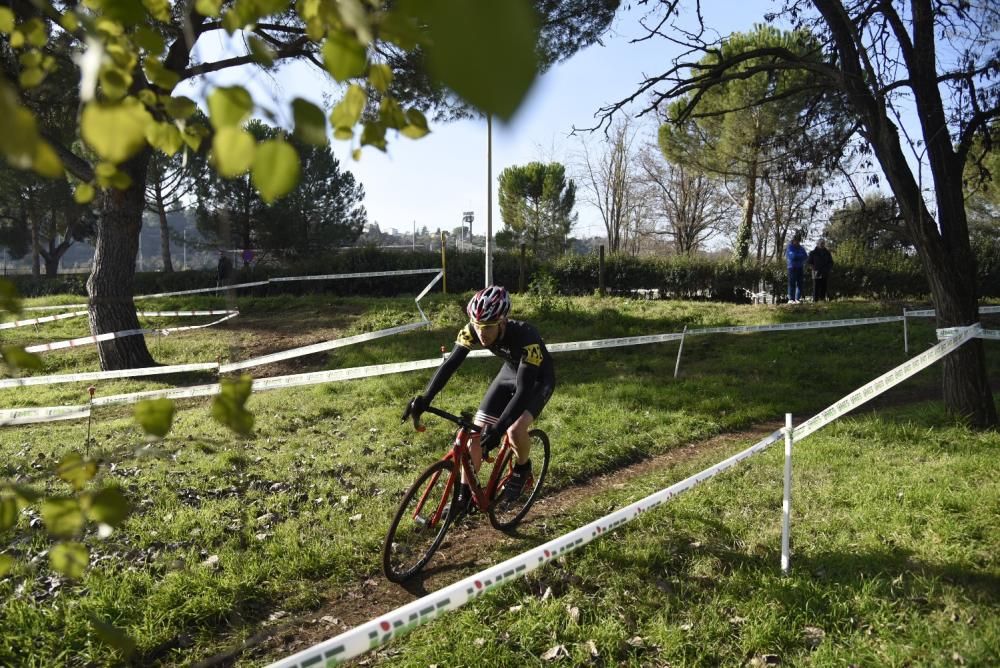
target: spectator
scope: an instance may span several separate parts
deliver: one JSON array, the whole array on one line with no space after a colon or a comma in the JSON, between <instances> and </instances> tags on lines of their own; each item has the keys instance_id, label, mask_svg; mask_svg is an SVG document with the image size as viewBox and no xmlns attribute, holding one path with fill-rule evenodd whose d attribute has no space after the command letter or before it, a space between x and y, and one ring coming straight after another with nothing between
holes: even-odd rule
<instances>
[{"instance_id":1,"label":"spectator","mask_svg":"<svg viewBox=\"0 0 1000 668\"><path fill-rule=\"evenodd\" d=\"M217 288L227 284L228 284L232 268L231 262L224 251L220 250L217 268Z\"/></svg>"},{"instance_id":2,"label":"spectator","mask_svg":"<svg viewBox=\"0 0 1000 668\"><path fill-rule=\"evenodd\" d=\"M808 256L805 250L801 245L802 236L796 232L786 249L786 255L788 275L788 304L801 304L803 289L804 269Z\"/></svg>"},{"instance_id":3,"label":"spectator","mask_svg":"<svg viewBox=\"0 0 1000 668\"><path fill-rule=\"evenodd\" d=\"M809 253L807 264L812 268L813 276L813 297L814 303L823 300L829 300L828 293L828 282L829 276L834 264L832 255L826 247L825 239L819 239L816 247Z\"/></svg>"}]
</instances>

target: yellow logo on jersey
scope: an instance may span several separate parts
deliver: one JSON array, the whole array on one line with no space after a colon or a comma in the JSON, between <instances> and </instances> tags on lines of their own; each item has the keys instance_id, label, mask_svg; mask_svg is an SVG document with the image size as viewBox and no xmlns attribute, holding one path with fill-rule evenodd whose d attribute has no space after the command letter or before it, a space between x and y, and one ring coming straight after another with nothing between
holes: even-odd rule
<instances>
[{"instance_id":1,"label":"yellow logo on jersey","mask_svg":"<svg viewBox=\"0 0 1000 668\"><path fill-rule=\"evenodd\" d=\"M456 338L456 344L471 349L473 346L475 341L471 330L471 326L467 325L461 329Z\"/></svg>"},{"instance_id":2,"label":"yellow logo on jersey","mask_svg":"<svg viewBox=\"0 0 1000 668\"><path fill-rule=\"evenodd\" d=\"M543 356L540 344L531 344L524 347L525 354L524 361L535 366L540 366L543 361Z\"/></svg>"}]
</instances>

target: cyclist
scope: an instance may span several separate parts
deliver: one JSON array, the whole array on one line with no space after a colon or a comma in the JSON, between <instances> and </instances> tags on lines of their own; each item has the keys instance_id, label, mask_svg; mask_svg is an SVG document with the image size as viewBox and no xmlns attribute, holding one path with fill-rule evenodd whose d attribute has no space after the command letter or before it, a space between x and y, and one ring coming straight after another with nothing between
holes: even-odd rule
<instances>
[{"instance_id":1,"label":"cyclist","mask_svg":"<svg viewBox=\"0 0 1000 668\"><path fill-rule=\"evenodd\" d=\"M422 394L413 398L409 405L410 412L418 417L433 400L462 363L474 345L482 345L505 362L489 387L474 418L474 423L483 428L481 433L473 437L470 449L475 470L479 470L483 454L498 445L503 434L507 433L515 448L518 458L511 477L505 485L503 500L512 504L519 498L531 473L529 430L550 398L555 387L555 376L552 358L536 328L526 322L507 318L511 307L509 294L504 287L494 285L479 291L469 301L466 309L470 322L459 331L452 353L436 371ZM468 512L473 494L463 476L458 501L460 512Z\"/></svg>"}]
</instances>

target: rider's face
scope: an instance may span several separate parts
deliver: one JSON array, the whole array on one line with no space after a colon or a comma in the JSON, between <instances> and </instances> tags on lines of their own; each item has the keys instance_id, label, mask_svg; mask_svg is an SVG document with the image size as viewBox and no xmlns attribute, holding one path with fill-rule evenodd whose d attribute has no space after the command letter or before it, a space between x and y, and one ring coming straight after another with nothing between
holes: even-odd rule
<instances>
[{"instance_id":1,"label":"rider's face","mask_svg":"<svg viewBox=\"0 0 1000 668\"><path fill-rule=\"evenodd\" d=\"M472 322L473 326L482 344L487 347L491 346L498 338L500 334L500 323L484 324Z\"/></svg>"}]
</instances>

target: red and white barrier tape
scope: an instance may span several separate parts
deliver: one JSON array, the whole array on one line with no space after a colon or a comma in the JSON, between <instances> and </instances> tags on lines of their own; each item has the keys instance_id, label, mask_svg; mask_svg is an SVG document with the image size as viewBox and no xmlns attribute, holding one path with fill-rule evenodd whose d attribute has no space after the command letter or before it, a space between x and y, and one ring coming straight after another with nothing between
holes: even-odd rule
<instances>
[{"instance_id":1,"label":"red and white barrier tape","mask_svg":"<svg viewBox=\"0 0 1000 668\"><path fill-rule=\"evenodd\" d=\"M0 323L0 330L16 328L49 322L79 317L87 315L87 311L77 311L75 312L65 313L56 315L10 322Z\"/></svg>"},{"instance_id":2,"label":"red and white barrier tape","mask_svg":"<svg viewBox=\"0 0 1000 668\"><path fill-rule=\"evenodd\" d=\"M148 376L154 376L199 371L218 370L219 363L189 363L185 364L106 371L87 372L42 376L32 376L0 379L0 389L16 387L75 382L87 382L91 381Z\"/></svg>"}]
</instances>

